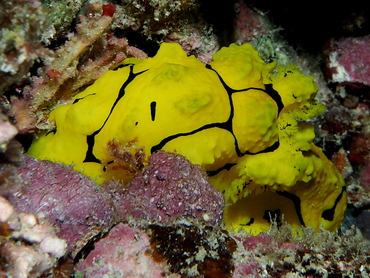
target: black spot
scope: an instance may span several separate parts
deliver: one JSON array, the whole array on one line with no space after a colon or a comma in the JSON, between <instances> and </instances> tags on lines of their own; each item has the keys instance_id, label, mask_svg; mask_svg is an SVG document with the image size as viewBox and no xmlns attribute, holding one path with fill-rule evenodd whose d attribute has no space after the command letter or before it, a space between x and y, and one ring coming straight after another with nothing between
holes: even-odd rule
<instances>
[{"instance_id":1,"label":"black spot","mask_svg":"<svg viewBox=\"0 0 370 278\"><path fill-rule=\"evenodd\" d=\"M248 185L251 184L251 183L253 180L248 181L250 182L244 181L242 190L245 190Z\"/></svg>"},{"instance_id":2,"label":"black spot","mask_svg":"<svg viewBox=\"0 0 370 278\"><path fill-rule=\"evenodd\" d=\"M138 122L136 122L135 125L136 127L138 124Z\"/></svg>"},{"instance_id":3,"label":"black spot","mask_svg":"<svg viewBox=\"0 0 370 278\"><path fill-rule=\"evenodd\" d=\"M153 101L150 103L151 115L151 120L154 121L155 121L156 111L156 103L157 102Z\"/></svg>"}]
</instances>

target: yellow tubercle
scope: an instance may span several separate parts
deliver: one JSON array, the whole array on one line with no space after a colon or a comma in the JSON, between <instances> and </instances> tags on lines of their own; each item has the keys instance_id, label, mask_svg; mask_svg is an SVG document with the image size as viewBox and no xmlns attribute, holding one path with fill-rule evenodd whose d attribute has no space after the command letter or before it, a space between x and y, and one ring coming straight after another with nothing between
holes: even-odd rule
<instances>
[{"instance_id":1,"label":"yellow tubercle","mask_svg":"<svg viewBox=\"0 0 370 278\"><path fill-rule=\"evenodd\" d=\"M326 108L314 99L318 89L313 78L304 76L296 66L279 67L274 72L277 62L265 64L253 47L248 44L240 46L233 44L220 50L215 54L211 63L205 65L192 56L188 57L178 44L163 43L156 56L142 60L126 59L117 69L107 72L82 92L75 96L73 103L60 106L50 114L50 120L55 120L56 130L40 136L30 147L28 154L40 159L47 159L71 165L77 170L94 179L100 184L110 179L130 181L142 162L128 159L127 166L121 157L141 157L141 153L147 157L160 149L181 154L207 171L212 184L224 194L228 205L225 210L225 222L232 228L243 228L256 234L270 227L270 216L285 220L297 229L303 226L312 226L317 230L321 223L326 229L333 230L340 226L346 207L345 183L339 173L318 147L313 144L314 135L313 126L303 121L321 113Z\"/></svg>"}]
</instances>

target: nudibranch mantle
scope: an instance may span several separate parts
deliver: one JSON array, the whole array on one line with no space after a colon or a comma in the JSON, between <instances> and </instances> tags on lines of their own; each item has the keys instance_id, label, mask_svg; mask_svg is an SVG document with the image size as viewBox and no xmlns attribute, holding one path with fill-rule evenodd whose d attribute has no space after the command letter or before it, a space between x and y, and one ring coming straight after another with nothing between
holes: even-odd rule
<instances>
[{"instance_id":1,"label":"nudibranch mantle","mask_svg":"<svg viewBox=\"0 0 370 278\"><path fill-rule=\"evenodd\" d=\"M56 130L42 135L32 143L27 153L39 159L46 159L71 165L77 170L101 183L110 179L128 180L133 176L129 171L120 169L110 155L106 144L114 140L123 146L129 146L133 149L142 148L147 156L161 149L181 154L207 171L211 182L216 188L223 192L228 203L223 218L230 228L242 228L255 234L269 229L271 218L287 221L295 229L305 226L311 226L318 230L320 225L329 230L334 230L340 226L346 207L346 193L343 178L318 147L312 143L315 136L313 126L304 121L323 112L325 108L314 99L318 89L312 77L306 77L296 66L276 67L277 61L266 65L250 43L239 46L234 44L224 47L215 54L211 63L203 64L193 56L188 56L177 43L163 43L155 57L142 60L128 58L117 68L106 73L74 98L72 103L57 107L50 115L50 120L55 122Z\"/></svg>"}]
</instances>

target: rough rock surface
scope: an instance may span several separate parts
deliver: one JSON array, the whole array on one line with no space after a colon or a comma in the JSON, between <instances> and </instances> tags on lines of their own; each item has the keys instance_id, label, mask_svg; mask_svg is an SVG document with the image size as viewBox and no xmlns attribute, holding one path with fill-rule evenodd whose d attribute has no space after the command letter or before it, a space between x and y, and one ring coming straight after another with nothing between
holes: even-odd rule
<instances>
[{"instance_id":1,"label":"rough rock surface","mask_svg":"<svg viewBox=\"0 0 370 278\"><path fill-rule=\"evenodd\" d=\"M221 222L224 205L224 198L221 193L211 186L208 180L206 173L198 166L192 164L183 156L161 151L149 157L149 165L145 168L144 172L138 175L126 189L127 194L122 201L123 215L129 215L136 219L142 219L163 224L168 224L180 217L192 220L204 220L213 225Z\"/></svg>"},{"instance_id":2,"label":"rough rock surface","mask_svg":"<svg viewBox=\"0 0 370 278\"><path fill-rule=\"evenodd\" d=\"M85 245L89 239L103 231L109 230L117 218L112 202L109 195L103 191L98 189L96 184L92 180L64 165L55 163L48 161L38 161L30 156L25 155L25 164L19 169L20 176L26 183L22 190L13 194L9 198L10 202L15 205L20 212L31 213L36 213L43 212L47 221L52 225L58 229L57 236L67 241L68 247L68 251L72 251L72 256L76 255L80 248Z\"/></svg>"}]
</instances>

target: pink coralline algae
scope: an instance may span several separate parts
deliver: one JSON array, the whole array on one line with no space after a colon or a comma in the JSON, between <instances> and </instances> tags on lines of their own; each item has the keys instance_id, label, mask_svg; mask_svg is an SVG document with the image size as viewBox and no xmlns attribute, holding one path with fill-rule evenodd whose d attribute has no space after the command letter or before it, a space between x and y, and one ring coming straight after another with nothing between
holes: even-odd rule
<instances>
[{"instance_id":1,"label":"pink coralline algae","mask_svg":"<svg viewBox=\"0 0 370 278\"><path fill-rule=\"evenodd\" d=\"M368 86L370 85L370 36L363 36L365 37L351 38L344 38L337 41L332 40L326 54L328 61L326 66L332 82L342 83L347 82L364 84Z\"/></svg>"},{"instance_id":2,"label":"pink coralline algae","mask_svg":"<svg viewBox=\"0 0 370 278\"><path fill-rule=\"evenodd\" d=\"M153 251L150 246L149 237L147 233L141 229L122 224L119 224L110 231L108 236L95 244L95 249L88 255L84 261L80 262L76 269L76 272L83 272L85 278L112 277L137 277L148 278L165 277L165 268L167 265L164 261L156 262L151 255ZM180 276L170 276L174 278Z\"/></svg>"},{"instance_id":3,"label":"pink coralline algae","mask_svg":"<svg viewBox=\"0 0 370 278\"><path fill-rule=\"evenodd\" d=\"M9 196L10 202L15 206L18 211L26 213L44 213L48 223L57 229L56 233L59 238L65 239L68 245L67 251L72 253L73 258L81 248L86 244L89 239L102 232L110 229L117 218L110 196L103 191L96 188L96 184L88 178L66 166L48 161L38 161L28 156L25 156L25 163L19 170L20 177L26 182L22 190Z\"/></svg>"},{"instance_id":4,"label":"pink coralline algae","mask_svg":"<svg viewBox=\"0 0 370 278\"><path fill-rule=\"evenodd\" d=\"M210 185L206 173L198 166L192 164L183 156L160 151L149 157L149 164L145 169L143 173L140 173L126 189L126 195L122 201L122 211L123 215L131 216L136 219L142 219L152 222L167 224L180 217L192 220L204 220L213 225L221 222L224 200L223 195Z\"/></svg>"},{"instance_id":5,"label":"pink coralline algae","mask_svg":"<svg viewBox=\"0 0 370 278\"><path fill-rule=\"evenodd\" d=\"M235 5L236 13L236 17L234 22L233 35L233 41L241 43L252 43L256 44L256 40L261 36L267 36L268 32L266 27L270 27L266 24L266 20L261 15L256 12L252 10L242 1L238 0Z\"/></svg>"},{"instance_id":6,"label":"pink coralline algae","mask_svg":"<svg viewBox=\"0 0 370 278\"><path fill-rule=\"evenodd\" d=\"M218 51L220 47L216 36L209 34L204 30L201 29L194 26L187 26L188 30L187 31L188 35L180 34L176 32L170 33L163 39L164 42L175 43L179 43L184 50L188 53L196 56L198 60L204 63L208 63L212 61L212 56Z\"/></svg>"},{"instance_id":7,"label":"pink coralline algae","mask_svg":"<svg viewBox=\"0 0 370 278\"><path fill-rule=\"evenodd\" d=\"M349 222L356 225L363 233L365 237L369 237L367 221L364 216L369 212L368 207L370 203L370 158L369 149L370 145L369 130L370 115L368 90L370 83L370 36L342 38L338 40L331 39L325 47L323 55L326 59L326 74L334 93L332 98L327 104L328 111L323 116L320 125L320 134L324 149L336 151L331 159L341 171L346 180L349 207L354 207L356 211ZM349 209L348 216L352 213Z\"/></svg>"}]
</instances>

